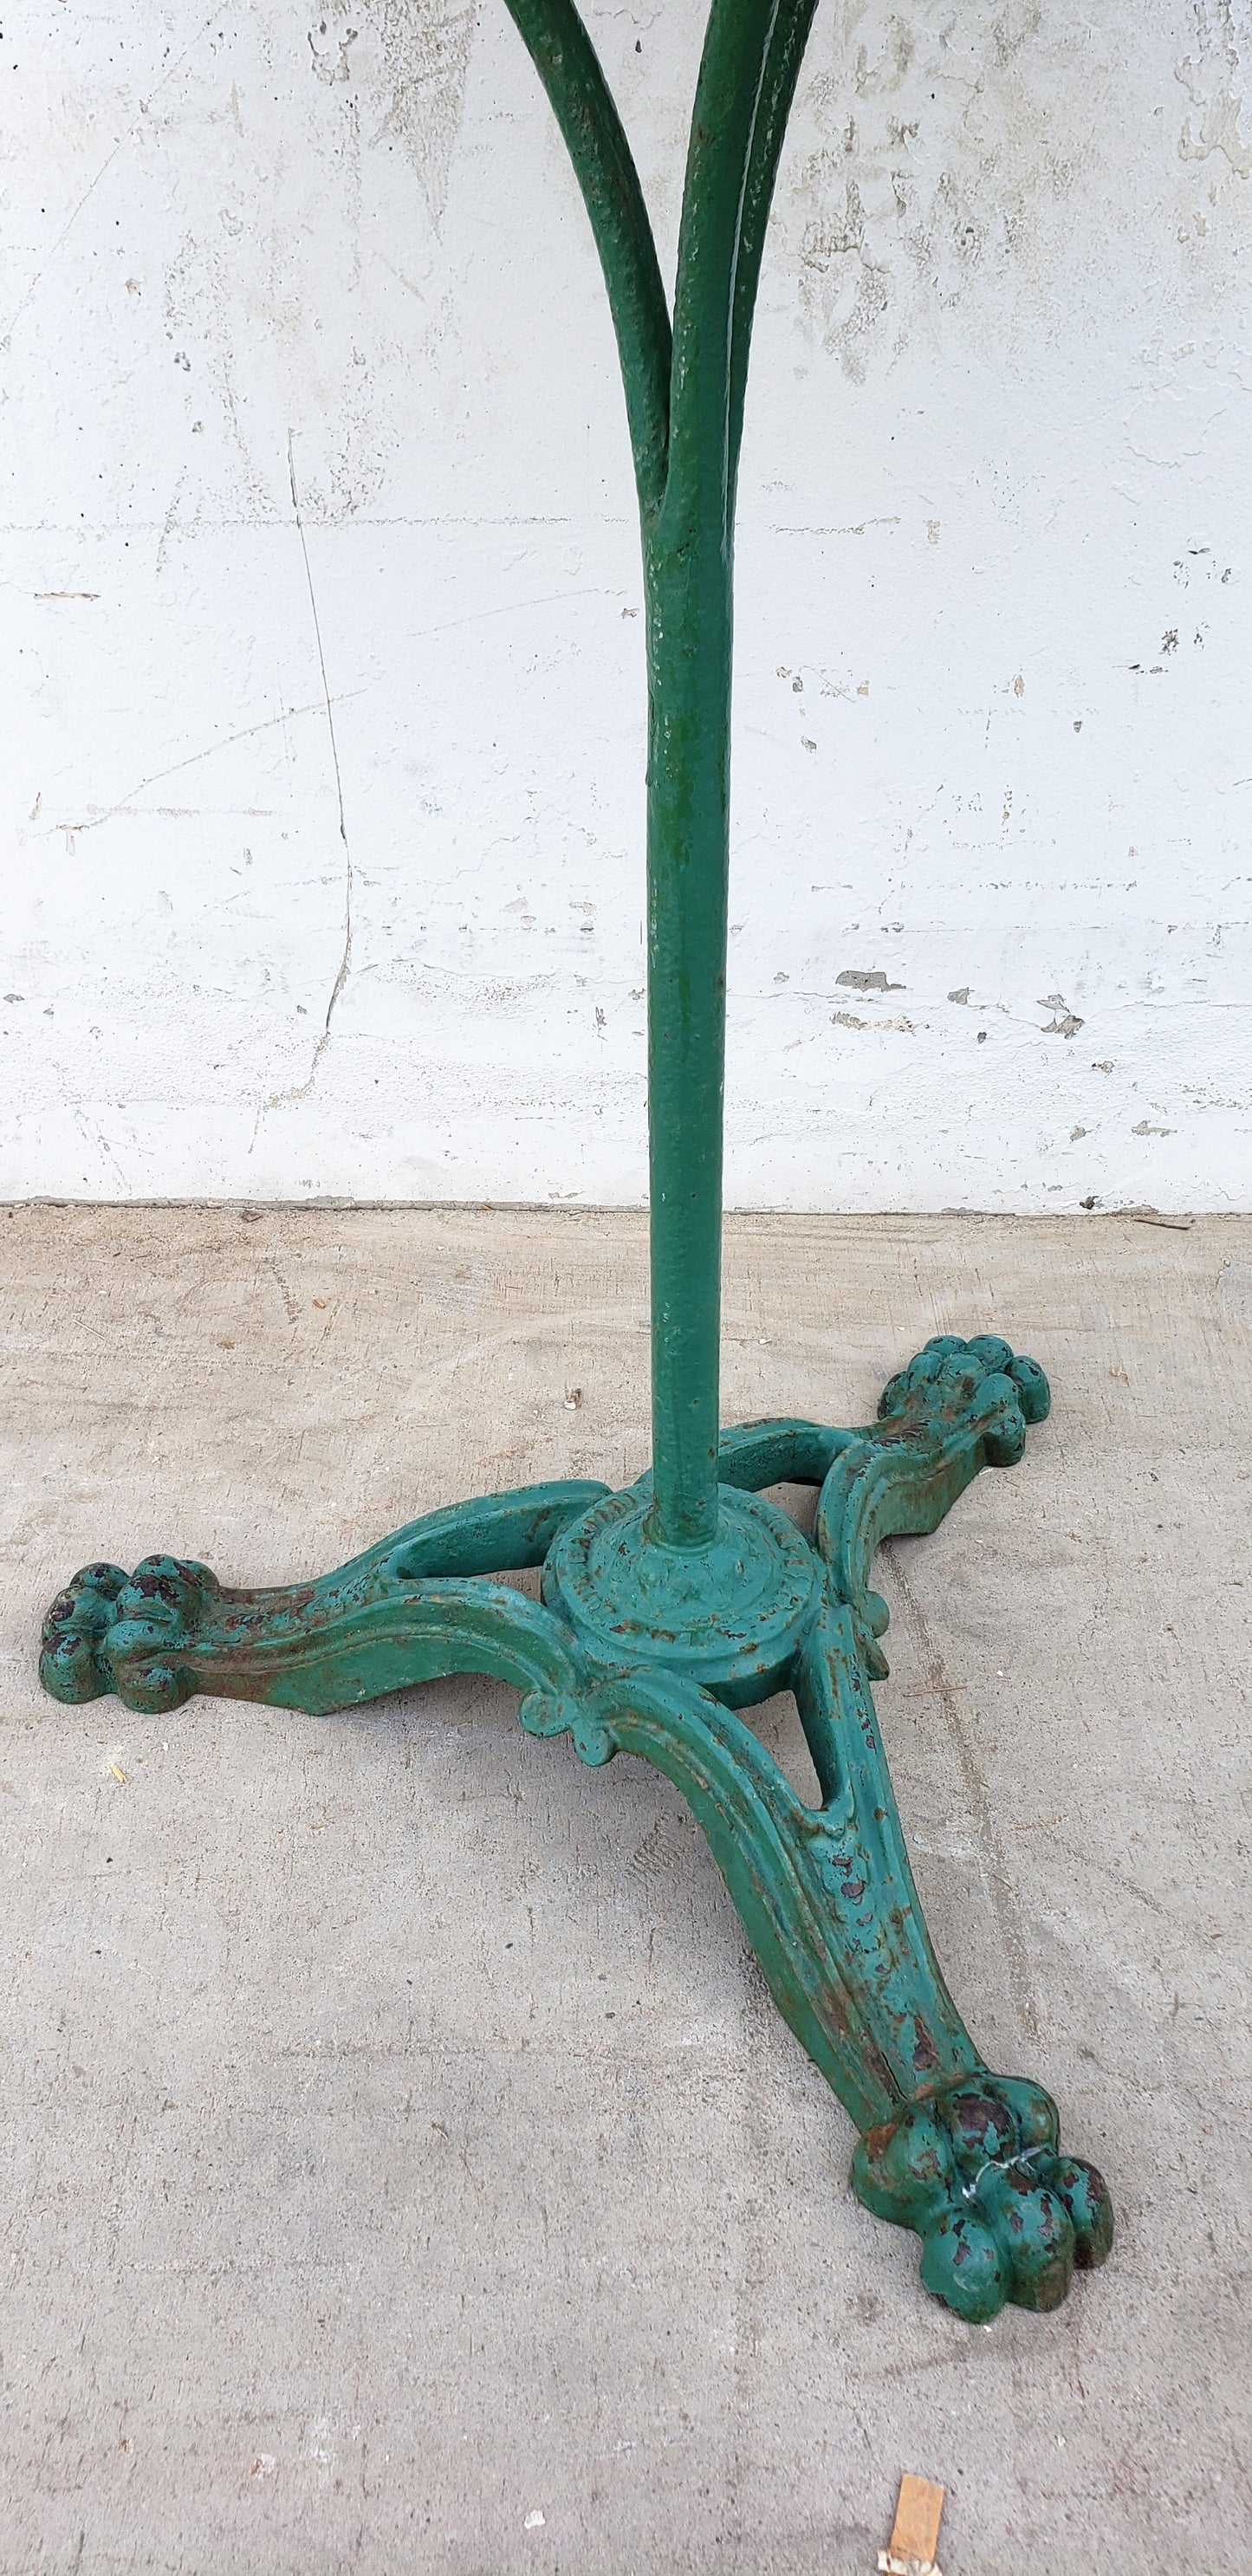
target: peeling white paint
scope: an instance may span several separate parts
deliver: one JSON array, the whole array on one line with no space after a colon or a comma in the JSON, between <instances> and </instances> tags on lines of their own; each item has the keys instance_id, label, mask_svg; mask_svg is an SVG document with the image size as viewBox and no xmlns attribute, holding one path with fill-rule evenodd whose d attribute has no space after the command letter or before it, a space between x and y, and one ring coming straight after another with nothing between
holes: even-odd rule
<instances>
[{"instance_id":1,"label":"peeling white paint","mask_svg":"<svg viewBox=\"0 0 1252 2576\"><path fill-rule=\"evenodd\" d=\"M366 0L204 19L181 0L70 17L50 4L24 26L13 148L5 167L6 703L2 1192L86 1197L197 1195L638 1201L644 1193L641 586L610 329L586 226L549 112L499 0ZM1252 831L1249 263L1252 258L1252 8L1247 0L1113 0L1097 21L1065 0L827 4L818 13L765 268L742 486L727 1174L732 1202L820 1207L1247 1207L1252 1201L1248 977ZM591 12L671 264L699 8Z\"/></svg>"}]
</instances>

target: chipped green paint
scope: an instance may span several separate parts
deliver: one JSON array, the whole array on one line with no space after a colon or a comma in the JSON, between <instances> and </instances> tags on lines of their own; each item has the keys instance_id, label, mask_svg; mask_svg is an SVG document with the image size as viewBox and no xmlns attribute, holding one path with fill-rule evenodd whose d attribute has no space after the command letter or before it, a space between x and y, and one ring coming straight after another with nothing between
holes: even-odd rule
<instances>
[{"instance_id":1,"label":"chipped green paint","mask_svg":"<svg viewBox=\"0 0 1252 2576\"><path fill-rule=\"evenodd\" d=\"M1012 1465L1049 1404L1043 1372L995 1338L938 1338L887 1387L875 1426L847 1431L787 1418L718 1433L720 1252L734 498L752 317L774 177L815 0L713 0L694 106L671 328L644 199L615 107L573 0L508 0L570 149L601 257L621 358L644 544L649 698L648 899L653 1469L627 1492L564 1482L474 1501L417 1521L319 1582L266 1590L226 1589L205 1566L154 1556L135 1569L88 1565L50 1608L40 1671L50 1693L71 1703L114 1691L130 1709L157 1715L200 1691L324 1714L462 1670L493 1675L519 1690L521 1724L536 1737L568 1732L587 1763L635 1752L674 1780L700 1820L778 2006L858 2126L852 2185L869 2209L922 2234L922 2280L962 2317L985 2321L1006 2301L1046 2309L1064 2297L1074 2265L1101 2261L1112 2235L1108 2195L1095 2169L1060 2154L1055 2106L1032 2082L991 2074L966 2033L935 1960L913 1882L871 1697L888 1611L868 1582L875 1548L890 1533L931 1531L981 1467ZM791 1687L819 1781L820 1805L805 1806L737 1711ZM788 1479L820 1488L811 1544L762 1494ZM542 1564L543 1604L493 1577Z\"/></svg>"},{"instance_id":2,"label":"chipped green paint","mask_svg":"<svg viewBox=\"0 0 1252 2576\"><path fill-rule=\"evenodd\" d=\"M875 1425L850 1432L791 1420L746 1426L723 1436L719 1539L700 1555L643 1544L652 1479L618 1495L598 1484L555 1484L473 1502L421 1519L320 1582L270 1590L227 1590L205 1567L156 1556L133 1573L98 1563L78 1574L47 1615L41 1675L49 1692L73 1702L114 1690L129 1708L155 1715L202 1691L322 1714L465 1669L494 1675L521 1692L521 1724L536 1737L570 1732L582 1760L598 1765L622 1750L642 1755L678 1785L703 1827L777 2004L861 2131L851 2179L866 2206L923 2234L923 2280L965 2318L989 2319L1007 2298L1041 2309L1063 2297L1074 2265L1100 2261L1112 2234L1108 2197L1095 2170L1059 2154L1055 2107L1033 2083L991 2075L966 2032L934 1958L912 1878L870 1692L888 1614L868 1583L875 1546L889 1534L931 1531L981 1467L1014 1464L1049 1401L1043 1373L993 1338L935 1341L887 1388ZM737 1711L781 1687L794 1691L822 1803L806 1807ZM812 1544L757 1494L781 1477L820 1486ZM544 1605L491 1577L542 1562Z\"/></svg>"}]
</instances>

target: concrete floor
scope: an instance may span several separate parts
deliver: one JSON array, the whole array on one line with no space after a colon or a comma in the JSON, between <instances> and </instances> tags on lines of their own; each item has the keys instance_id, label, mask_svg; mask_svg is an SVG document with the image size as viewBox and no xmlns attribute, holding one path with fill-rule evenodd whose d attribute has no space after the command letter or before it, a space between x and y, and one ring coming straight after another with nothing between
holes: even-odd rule
<instances>
[{"instance_id":1,"label":"concrete floor","mask_svg":"<svg viewBox=\"0 0 1252 2576\"><path fill-rule=\"evenodd\" d=\"M645 1460L645 1231L622 1214L18 1210L0 1219L8 1441L3 1544L7 2261L2 2317L5 2576L385 2576L869 2576L906 2467L946 2483L946 2576L1176 2576L1243 2563L1249 2544L1248 2082L1245 1821L1252 1222L739 1219L728 1227L725 1412L866 1419L885 1376L938 1328L1001 1330L1052 1373L1056 1408L1015 1472L984 1475L933 1540L896 1544L879 1570L896 1614L880 1708L934 1938L990 2062L1041 2077L1059 2099L1067 2142L1105 2168L1119 2208L1114 2256L1056 2312L967 2329L919 2289L915 2239L872 2221L847 2190L850 2124L770 2005L719 1878L677 1794L639 1762L584 1770L568 1745L524 1738L508 1690L467 1680L326 1722L202 1699L164 1720L44 1701L33 1676L41 1609L79 1562L171 1548L245 1581L318 1572L430 1504L548 1474L632 1475ZM775 1703L762 1727L791 1764L795 1722Z\"/></svg>"}]
</instances>

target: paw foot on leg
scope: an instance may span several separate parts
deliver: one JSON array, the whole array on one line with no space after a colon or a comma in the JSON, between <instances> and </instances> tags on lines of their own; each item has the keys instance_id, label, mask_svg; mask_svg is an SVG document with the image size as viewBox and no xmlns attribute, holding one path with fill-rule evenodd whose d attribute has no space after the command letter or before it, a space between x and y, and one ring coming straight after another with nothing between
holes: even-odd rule
<instances>
[{"instance_id":1,"label":"paw foot on leg","mask_svg":"<svg viewBox=\"0 0 1252 2576\"><path fill-rule=\"evenodd\" d=\"M1058 2153L1056 2109L1046 2092L1026 2079L1004 2079L979 2073L866 2134L853 2157L852 2182L859 2199L877 2215L914 2228L923 2238L921 2270L924 2285L969 2322L988 2322L1006 2301L1045 2311L1065 2299L1075 2264L1085 2268L1102 2262L1112 2240L1112 2213L1108 2192L1096 2168Z\"/></svg>"},{"instance_id":2,"label":"paw foot on leg","mask_svg":"<svg viewBox=\"0 0 1252 2576\"><path fill-rule=\"evenodd\" d=\"M954 1336L936 1336L885 1388L879 1406L879 1421L896 1435L944 1437L968 1421L982 1436L989 1465L1015 1465L1023 1453L1027 1426L1044 1420L1050 1408L1050 1394L1045 1374L1035 1361L1013 1352L1008 1342L987 1334L965 1342Z\"/></svg>"},{"instance_id":3,"label":"paw foot on leg","mask_svg":"<svg viewBox=\"0 0 1252 2576\"><path fill-rule=\"evenodd\" d=\"M114 1690L126 1706L151 1715L180 1705L197 1688L195 1678L184 1666L208 1609L221 1598L217 1579L205 1566L153 1555L128 1576L118 1567L99 1563L81 1570L52 1605L45 1622L40 1670L45 1688L63 1701L84 1701Z\"/></svg>"}]
</instances>

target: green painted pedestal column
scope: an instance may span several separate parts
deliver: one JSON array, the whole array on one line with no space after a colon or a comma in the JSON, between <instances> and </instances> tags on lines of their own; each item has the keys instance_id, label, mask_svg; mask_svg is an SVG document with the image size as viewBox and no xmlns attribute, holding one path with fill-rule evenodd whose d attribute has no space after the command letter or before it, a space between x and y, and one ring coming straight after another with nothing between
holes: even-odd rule
<instances>
[{"instance_id":1,"label":"green painted pedestal column","mask_svg":"<svg viewBox=\"0 0 1252 2576\"><path fill-rule=\"evenodd\" d=\"M871 1696L888 1615L868 1576L882 1538L932 1530L980 1468L1014 1465L1050 1401L1042 1370L995 1337L938 1337L886 1388L875 1425L851 1431L790 1419L719 1429L719 1335L734 497L753 309L774 180L815 0L713 0L693 110L672 326L642 193L621 124L574 0L507 0L571 152L600 254L621 357L639 501L646 591L649 713L647 865L653 1467L627 1492L563 1482L477 1500L421 1518L318 1583L262 1591L224 1588L207 1568L173 1558L83 1568L49 1610L40 1669L46 1688L66 1702L110 1692L153 1716L202 1691L330 1714L414 1683L469 1670L498 1676L521 1692L521 1724L535 1736L569 1733L587 1763L636 1752L677 1783L703 1827L777 2003L857 2126L852 2187L873 2212L919 2231L925 2286L971 2322L989 2320L1006 2300L1047 2309L1064 2298L1075 2266L1101 2262L1113 2232L1108 2192L1094 2168L1060 2152L1056 2106L1035 2082L989 2071L962 2024L932 1951L909 1866ZM738 1711L793 1689L821 1791L819 1807L802 1803ZM819 1489L812 1542L763 1495L785 1480ZM542 1564L543 1606L494 1576Z\"/></svg>"}]
</instances>

